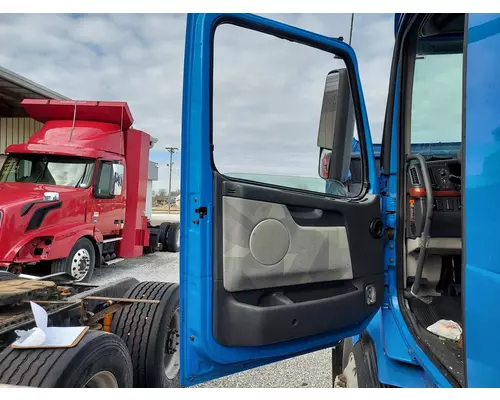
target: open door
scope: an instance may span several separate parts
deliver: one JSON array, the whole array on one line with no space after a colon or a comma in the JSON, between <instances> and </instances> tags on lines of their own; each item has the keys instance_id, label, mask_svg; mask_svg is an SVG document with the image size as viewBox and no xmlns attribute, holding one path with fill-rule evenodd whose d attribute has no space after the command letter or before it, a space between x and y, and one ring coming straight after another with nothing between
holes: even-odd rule
<instances>
[{"instance_id":1,"label":"open door","mask_svg":"<svg viewBox=\"0 0 500 400\"><path fill-rule=\"evenodd\" d=\"M181 220L181 386L188 386L272 362L332 346L342 339L360 333L382 304L384 287L383 245L378 184L367 118L354 51L343 42L252 15L214 14L188 15L184 75L182 143ZM293 65L294 51L287 50L290 45L307 49L309 55L298 59L313 64L322 84L314 86L302 67L298 68L302 80L292 82L293 96L282 97L280 101L301 101L299 109L284 109L286 120L282 131L275 126L276 115L255 119L245 125L239 120L250 112L268 113L282 105L270 99L272 90L279 82L273 78L258 91L257 102L243 108L244 113L231 120L226 118L241 111L241 96L254 89L256 80L268 77L267 69L260 61L238 76L238 82L223 93L230 100L223 108L214 99L217 84L230 78L239 60L254 62L260 51L252 49L246 35L259 35L278 45L269 53L287 62L280 79ZM236 168L245 162L253 147L248 137L259 137L257 152L261 157L266 150L274 151L277 170L294 155L287 150L306 138L316 150L310 152L301 145L300 157L291 163L295 170L280 174L263 173L261 166L270 159L253 162L254 168L247 175ZM361 146L362 184L350 189L348 169L354 128ZM231 26L235 31L221 39L224 47L234 38L242 39L241 47L227 55L214 57L214 40L222 26ZM234 153L231 166L241 173L232 173L223 169L226 159L217 153L228 146ZM305 131L302 117L309 109L313 111L316 128ZM302 167L303 157L314 152L314 177ZM223 75L214 77L220 62L229 63ZM302 135L286 136L300 124ZM323 64L315 62L314 53L326 57ZM214 115L225 117L223 124L216 121ZM334 68L343 60L345 68ZM309 96L312 85L317 95Z\"/></svg>"},{"instance_id":2,"label":"open door","mask_svg":"<svg viewBox=\"0 0 500 400\"><path fill-rule=\"evenodd\" d=\"M463 222L463 274L464 352L467 386L471 388L499 387L500 359L494 351L494 340L491 335L491 329L483 329L484 326L495 328L500 321L500 309L497 305L500 288L500 280L497 250L499 218L496 205L496 200L500 194L500 116L498 109L500 102L498 95L499 86L498 65L500 61L500 14L466 14L465 38L464 91L464 111L462 147L461 155L462 159Z\"/></svg>"}]
</instances>

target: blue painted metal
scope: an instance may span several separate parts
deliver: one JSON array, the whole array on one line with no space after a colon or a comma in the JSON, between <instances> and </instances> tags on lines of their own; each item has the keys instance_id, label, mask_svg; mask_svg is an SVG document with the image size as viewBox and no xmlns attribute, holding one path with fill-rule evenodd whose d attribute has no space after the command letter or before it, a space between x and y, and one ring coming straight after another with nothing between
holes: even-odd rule
<instances>
[{"instance_id":1,"label":"blue painted metal","mask_svg":"<svg viewBox=\"0 0 500 400\"><path fill-rule=\"evenodd\" d=\"M355 335L351 337L353 345L355 345L358 341L360 339L360 335L358 334L356 335Z\"/></svg>"},{"instance_id":2,"label":"blue painted metal","mask_svg":"<svg viewBox=\"0 0 500 400\"><path fill-rule=\"evenodd\" d=\"M387 322L383 317L383 315L391 317L391 313L389 310L382 308L368 326L367 331L371 338L375 347L377 360L378 378L381 383L394 386L408 388L420 388L435 387L432 381L429 380L423 369L413 363L403 362L389 358L384 350L387 343L383 343L393 337L387 333Z\"/></svg>"},{"instance_id":3,"label":"blue painted metal","mask_svg":"<svg viewBox=\"0 0 500 400\"><path fill-rule=\"evenodd\" d=\"M358 333L366 328L368 321L346 332L338 332L262 347L231 348L222 346L215 342L212 335L213 239L213 185L210 146L211 121L210 108L211 98L212 30L220 14L189 14L187 20L183 96L182 145L181 209L181 234L182 250L180 256L181 287L180 298L181 328L181 385L187 386L304 353L331 346L341 339ZM233 17L263 29L271 28L302 37L313 43L326 44L332 49L344 50L355 66L355 79L361 88L356 57L352 48L343 42L249 14L238 15L234 13ZM379 188L363 94L360 90L363 122L366 127L365 135L368 151L368 175L372 193L378 193ZM208 215L201 220L195 210L202 205L208 208Z\"/></svg>"},{"instance_id":4,"label":"blue painted metal","mask_svg":"<svg viewBox=\"0 0 500 400\"><path fill-rule=\"evenodd\" d=\"M496 200L500 195L500 107L498 67L500 63L500 14L469 14L466 75L466 116L464 208L465 278L464 302L465 316L465 347L467 383L469 387L498 387L500 371L500 357L497 356L495 332L500 328L500 309L498 305L500 286L500 265L497 252L500 217Z\"/></svg>"},{"instance_id":5,"label":"blue painted metal","mask_svg":"<svg viewBox=\"0 0 500 400\"><path fill-rule=\"evenodd\" d=\"M392 321L385 317L383 321L385 328L388 323L393 323L397 326L399 333L392 329L393 336L386 334L390 331L385 332L384 340L387 342L395 340L402 340L406 344L406 348L412 352L410 353L416 364L420 365L426 376L426 385L430 385L443 388L452 388L451 384L417 344L406 323L401 312L396 292L394 290L394 295L389 298L389 310ZM391 293L396 286L396 276L395 271L389 271L389 285ZM394 349L398 352L390 355L393 357L387 357L395 360L398 358L397 353L404 349L402 347ZM416 382L419 378L418 374L411 378ZM415 369L413 372L417 372Z\"/></svg>"},{"instance_id":6,"label":"blue painted metal","mask_svg":"<svg viewBox=\"0 0 500 400\"><path fill-rule=\"evenodd\" d=\"M385 354L392 360L399 361L404 363L418 365L418 363L412 355L412 351L406 342L401 332L400 326L396 322L395 318L392 311L393 310L389 308L390 300L387 305L383 307L381 311L382 315L381 328L382 334L382 341Z\"/></svg>"},{"instance_id":7,"label":"blue painted metal","mask_svg":"<svg viewBox=\"0 0 500 400\"><path fill-rule=\"evenodd\" d=\"M451 387L450 383L417 344L405 321L399 305L396 264L397 244L396 240L388 240L385 246L384 262L387 276L386 291L384 295L384 304L381 311L382 315L382 325L377 325L377 320L372 320L367 329L374 340L380 329L383 333L383 341L385 345L382 350L377 349L377 360L386 365L379 372L379 378L382 382L401 387L420 387L423 381L426 387L434 386L439 387ZM398 96L399 80L399 71L396 83L396 97L394 103L391 139L390 167L386 191L381 195L382 203L382 219L386 228L394 228L394 239L398 234L396 221L397 201L397 173L403 167L399 165L398 154L398 138L399 100ZM446 151L453 152L453 144ZM411 364L418 364L421 369L415 367ZM426 378L422 381L422 370ZM406 372L399 374L398 370ZM407 356L411 357L410 361Z\"/></svg>"}]
</instances>

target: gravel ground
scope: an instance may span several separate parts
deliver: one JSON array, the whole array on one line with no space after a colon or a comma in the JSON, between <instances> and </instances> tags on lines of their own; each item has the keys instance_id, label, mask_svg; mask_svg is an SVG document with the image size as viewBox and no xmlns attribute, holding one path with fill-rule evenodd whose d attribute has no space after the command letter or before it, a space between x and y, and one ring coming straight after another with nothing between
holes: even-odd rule
<instances>
[{"instance_id":1,"label":"gravel ground","mask_svg":"<svg viewBox=\"0 0 500 400\"><path fill-rule=\"evenodd\" d=\"M267 387L282 388L309 387L331 387L331 350L328 349L279 362L208 382L197 386L202 387L251 388ZM93 281L100 284L104 284L112 281L131 276L141 281L149 280L179 282L179 253L156 253L135 259L123 261L105 268L99 268L95 270ZM156 220L153 216L153 223L160 223L159 219L164 220L171 219L163 216Z\"/></svg>"}]
</instances>

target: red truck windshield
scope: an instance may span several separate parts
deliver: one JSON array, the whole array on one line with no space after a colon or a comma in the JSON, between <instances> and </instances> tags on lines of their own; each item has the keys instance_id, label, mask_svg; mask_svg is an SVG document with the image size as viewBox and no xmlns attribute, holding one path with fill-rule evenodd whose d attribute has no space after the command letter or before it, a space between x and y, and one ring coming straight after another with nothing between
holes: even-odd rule
<instances>
[{"instance_id":1,"label":"red truck windshield","mask_svg":"<svg viewBox=\"0 0 500 400\"><path fill-rule=\"evenodd\" d=\"M22 155L17 154L8 156L0 171L0 182L16 182L39 183L62 186L86 188L91 184L95 161L87 159L49 155L36 155L32 154Z\"/></svg>"}]
</instances>

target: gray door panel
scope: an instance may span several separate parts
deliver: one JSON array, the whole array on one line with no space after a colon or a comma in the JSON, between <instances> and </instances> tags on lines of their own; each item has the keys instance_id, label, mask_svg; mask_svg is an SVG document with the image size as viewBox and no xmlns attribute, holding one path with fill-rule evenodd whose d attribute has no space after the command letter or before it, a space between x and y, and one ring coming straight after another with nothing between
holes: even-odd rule
<instances>
[{"instance_id":1,"label":"gray door panel","mask_svg":"<svg viewBox=\"0 0 500 400\"><path fill-rule=\"evenodd\" d=\"M224 196L222 212L223 218L223 276L225 289L231 292L246 290L260 289L329 281L349 279L353 277L347 234L345 226L316 227L298 225L285 205Z\"/></svg>"},{"instance_id":2,"label":"gray door panel","mask_svg":"<svg viewBox=\"0 0 500 400\"><path fill-rule=\"evenodd\" d=\"M303 192L228 180L214 171L214 256L213 335L220 344L228 346L261 346L348 328L369 317L380 306L383 294L383 249L381 239L371 235L370 227L380 216L380 204L378 195L368 195L360 201L351 201ZM374 303L367 305L366 291L369 286L377 295Z\"/></svg>"}]
</instances>

